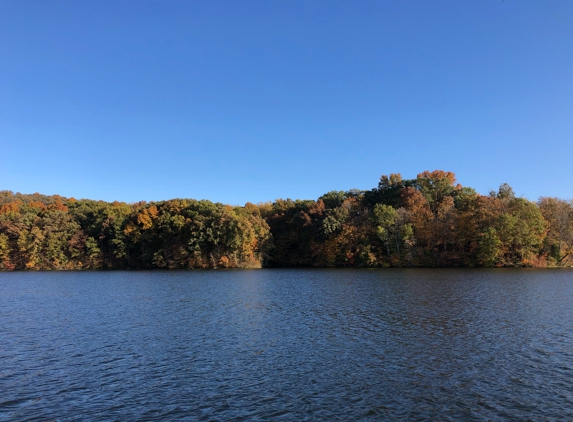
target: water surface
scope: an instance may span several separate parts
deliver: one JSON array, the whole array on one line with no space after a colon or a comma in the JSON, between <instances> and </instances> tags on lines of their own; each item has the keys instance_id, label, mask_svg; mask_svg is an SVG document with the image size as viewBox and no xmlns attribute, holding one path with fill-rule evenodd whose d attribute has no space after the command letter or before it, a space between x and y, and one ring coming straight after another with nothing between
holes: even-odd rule
<instances>
[{"instance_id":1,"label":"water surface","mask_svg":"<svg viewBox=\"0 0 573 422\"><path fill-rule=\"evenodd\" d=\"M0 421L52 420L56 421L273 420L573 420L573 270L333 270L265 270L117 272L33 272L0 274Z\"/></svg>"}]
</instances>

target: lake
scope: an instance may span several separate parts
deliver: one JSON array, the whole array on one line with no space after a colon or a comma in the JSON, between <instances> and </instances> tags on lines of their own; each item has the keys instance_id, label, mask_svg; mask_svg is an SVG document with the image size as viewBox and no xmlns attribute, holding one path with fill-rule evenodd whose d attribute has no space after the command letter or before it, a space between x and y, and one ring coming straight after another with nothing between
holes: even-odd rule
<instances>
[{"instance_id":1,"label":"lake","mask_svg":"<svg viewBox=\"0 0 573 422\"><path fill-rule=\"evenodd\" d=\"M465 420L573 420L573 274L572 270L482 269L382 269L374 270L316 269L269 269L261 270L77 272L25 272L0 274L0 421L158 421L175 420L206 421L229 420Z\"/></svg>"}]
</instances>

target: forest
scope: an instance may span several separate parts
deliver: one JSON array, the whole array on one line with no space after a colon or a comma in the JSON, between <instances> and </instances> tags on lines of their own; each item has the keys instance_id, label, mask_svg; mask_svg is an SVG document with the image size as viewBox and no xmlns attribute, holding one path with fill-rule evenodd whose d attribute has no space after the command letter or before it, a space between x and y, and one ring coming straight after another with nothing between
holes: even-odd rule
<instances>
[{"instance_id":1,"label":"forest","mask_svg":"<svg viewBox=\"0 0 573 422\"><path fill-rule=\"evenodd\" d=\"M0 191L0 270L152 269L299 267L540 267L569 266L573 264L573 200L542 196L536 203L517 196L509 185L504 184L487 195L478 194L474 189L457 184L454 173L436 170L422 172L414 179L402 179L400 174L382 175L377 187L370 190L331 191L314 200L278 199L274 202L234 206L202 200L186 199L136 203L112 202Z\"/></svg>"}]
</instances>

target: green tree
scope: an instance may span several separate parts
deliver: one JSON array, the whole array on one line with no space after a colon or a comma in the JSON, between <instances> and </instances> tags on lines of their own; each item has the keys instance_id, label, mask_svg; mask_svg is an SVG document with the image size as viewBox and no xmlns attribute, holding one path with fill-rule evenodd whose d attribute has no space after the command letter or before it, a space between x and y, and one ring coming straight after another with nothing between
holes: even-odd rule
<instances>
[{"instance_id":1,"label":"green tree","mask_svg":"<svg viewBox=\"0 0 573 422\"><path fill-rule=\"evenodd\" d=\"M478 250L477 255L478 260L481 265L487 267L492 267L499 262L499 256L501 252L501 247L502 243L497 235L496 229L492 227L488 227L483 235L479 241L479 246Z\"/></svg>"}]
</instances>

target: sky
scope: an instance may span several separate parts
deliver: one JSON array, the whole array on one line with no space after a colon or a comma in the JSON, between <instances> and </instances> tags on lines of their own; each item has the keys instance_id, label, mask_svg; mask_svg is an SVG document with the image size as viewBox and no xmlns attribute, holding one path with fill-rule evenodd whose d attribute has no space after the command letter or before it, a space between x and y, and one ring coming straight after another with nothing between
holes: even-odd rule
<instances>
[{"instance_id":1,"label":"sky","mask_svg":"<svg viewBox=\"0 0 573 422\"><path fill-rule=\"evenodd\" d=\"M518 195L535 201L541 196L573 198L573 1L493 0L263 1L116 0L110 1L0 0L0 190L127 202L191 198L241 205L285 198L314 199L331 190L373 189L383 174L401 173L404 178L415 178L421 171L438 169L455 172L458 182L485 194L508 182Z\"/></svg>"}]
</instances>

